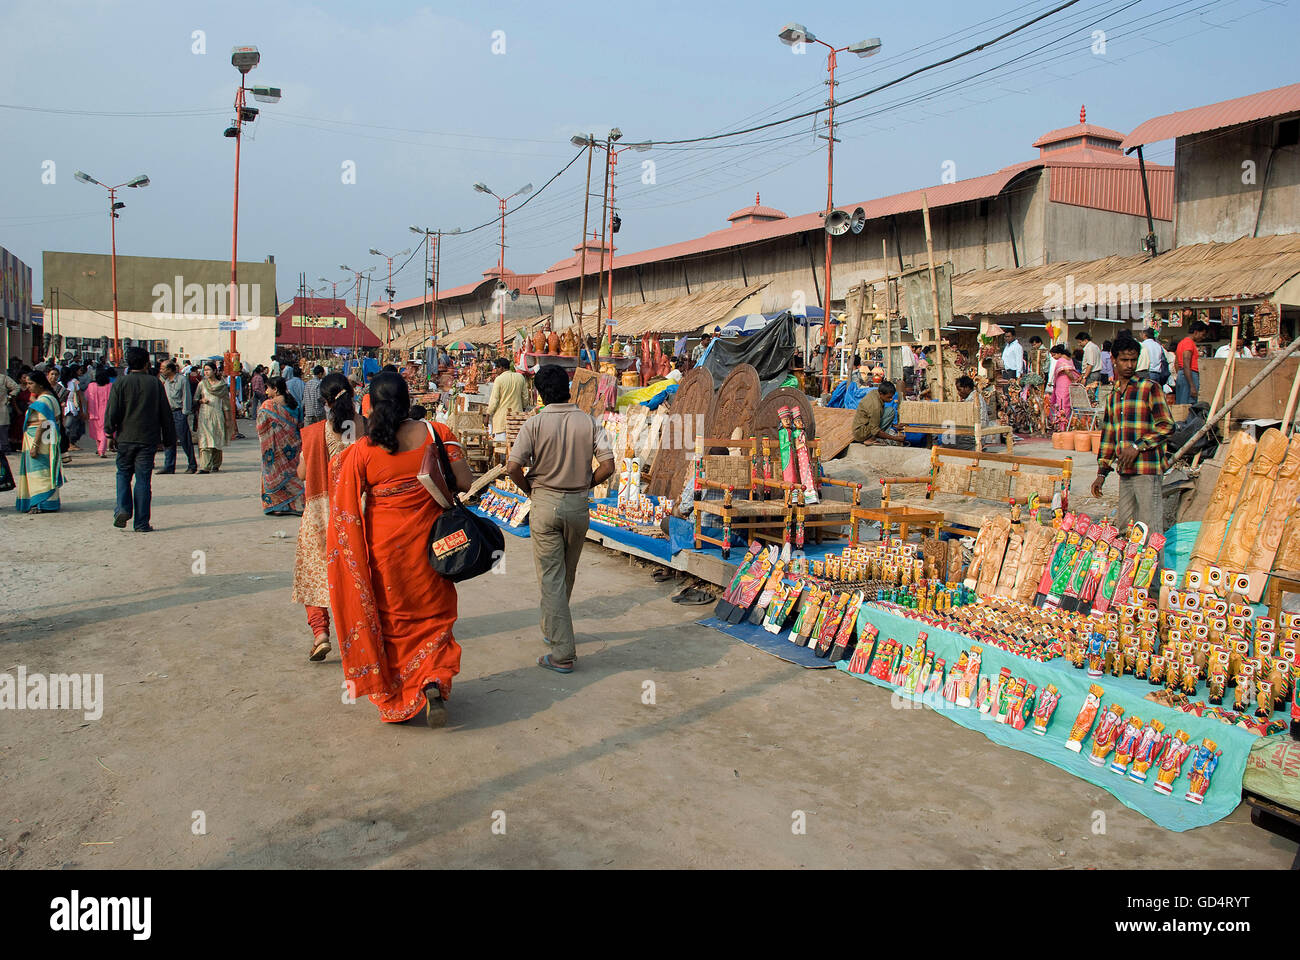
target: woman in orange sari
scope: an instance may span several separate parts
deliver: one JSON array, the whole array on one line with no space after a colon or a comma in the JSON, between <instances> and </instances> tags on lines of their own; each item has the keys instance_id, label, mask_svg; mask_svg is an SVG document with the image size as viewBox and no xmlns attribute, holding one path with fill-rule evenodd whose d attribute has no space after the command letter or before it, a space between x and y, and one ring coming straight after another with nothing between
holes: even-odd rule
<instances>
[{"instance_id":1,"label":"woman in orange sari","mask_svg":"<svg viewBox=\"0 0 1300 960\"><path fill-rule=\"evenodd\" d=\"M452 635L458 609L455 585L435 572L427 559L430 530L442 511L416 476L435 429L447 448L457 490L467 491L473 482L459 442L445 425L408 420L410 403L408 385L399 374L387 370L374 378L369 389L371 409L366 436L341 453L331 491L327 554L329 590L347 685L354 696L369 695L384 722L401 722L415 717L423 708L429 727L443 727L453 678L459 671L461 648Z\"/></svg>"},{"instance_id":2,"label":"woman in orange sari","mask_svg":"<svg viewBox=\"0 0 1300 960\"><path fill-rule=\"evenodd\" d=\"M291 598L306 607L306 618L314 636L309 658L313 662L322 662L331 650L329 606L330 602L326 561L326 546L329 521L329 489L338 455L365 432L365 421L355 413L353 385L341 373L331 373L322 380L320 392L327 415L326 419L306 427L301 431L302 452L298 462L297 477L305 483L305 503L298 534Z\"/></svg>"}]
</instances>

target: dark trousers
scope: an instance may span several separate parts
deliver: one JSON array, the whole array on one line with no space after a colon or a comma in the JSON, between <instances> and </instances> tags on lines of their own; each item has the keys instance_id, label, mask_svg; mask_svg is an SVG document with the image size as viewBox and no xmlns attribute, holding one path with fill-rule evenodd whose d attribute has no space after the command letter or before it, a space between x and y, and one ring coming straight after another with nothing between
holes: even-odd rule
<instances>
[{"instance_id":1,"label":"dark trousers","mask_svg":"<svg viewBox=\"0 0 1300 960\"><path fill-rule=\"evenodd\" d=\"M151 479L157 445L128 442L118 442L116 464L117 468L115 516L134 517L134 529L139 530L149 525L151 506ZM134 477L134 491L131 485Z\"/></svg>"},{"instance_id":2,"label":"dark trousers","mask_svg":"<svg viewBox=\"0 0 1300 960\"><path fill-rule=\"evenodd\" d=\"M173 472L175 468L177 451L178 446L185 452L189 469L197 469L196 461L190 428L189 417L179 410L173 410L172 413L177 441L176 445L165 448L164 461L162 472Z\"/></svg>"}]
</instances>

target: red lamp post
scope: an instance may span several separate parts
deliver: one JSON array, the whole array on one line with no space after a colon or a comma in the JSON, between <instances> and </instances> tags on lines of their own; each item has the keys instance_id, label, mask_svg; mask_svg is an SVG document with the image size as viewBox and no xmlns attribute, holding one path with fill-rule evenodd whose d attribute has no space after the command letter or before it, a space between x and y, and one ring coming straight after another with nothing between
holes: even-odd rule
<instances>
[{"instance_id":1,"label":"red lamp post","mask_svg":"<svg viewBox=\"0 0 1300 960\"><path fill-rule=\"evenodd\" d=\"M111 264L114 330L112 359L114 364L120 366L122 359L121 344L119 334L119 321L116 261L115 222L119 215L117 211L125 207L125 203L116 200L116 192L123 187L141 188L149 185L150 181L147 175L141 174L121 184L111 186L104 184L79 169L74 175L75 179L83 183L102 186L109 191L109 207L111 234Z\"/></svg>"},{"instance_id":2,"label":"red lamp post","mask_svg":"<svg viewBox=\"0 0 1300 960\"><path fill-rule=\"evenodd\" d=\"M834 119L837 54L841 52L851 52L862 58L872 56L880 50L882 45L878 37L837 48L817 38L800 23L789 23L779 32L779 39L801 53L805 43L817 43L827 48L828 98L827 140L828 144L827 193L826 217L834 211L833 196L833 166L835 135ZM822 393L828 390L830 349L831 295L832 235L828 231L825 243L824 291L822 298L823 322L823 356Z\"/></svg>"},{"instance_id":3,"label":"red lamp post","mask_svg":"<svg viewBox=\"0 0 1300 960\"><path fill-rule=\"evenodd\" d=\"M475 191L491 195L497 199L499 204L501 226L500 235L500 249L498 267L498 291L505 285L504 273L505 225L508 201L516 197L530 193L533 188L531 183L526 184L514 193L504 198L494 192L484 182L476 182L473 186ZM498 311L500 326L500 355L505 356L504 331L504 303L498 301Z\"/></svg>"}]
</instances>

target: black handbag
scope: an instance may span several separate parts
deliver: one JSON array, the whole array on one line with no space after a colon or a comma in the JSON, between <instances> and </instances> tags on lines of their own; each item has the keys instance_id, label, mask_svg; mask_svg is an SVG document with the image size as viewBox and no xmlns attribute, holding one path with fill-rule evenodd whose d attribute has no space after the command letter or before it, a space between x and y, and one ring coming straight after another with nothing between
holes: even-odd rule
<instances>
[{"instance_id":1,"label":"black handbag","mask_svg":"<svg viewBox=\"0 0 1300 960\"><path fill-rule=\"evenodd\" d=\"M451 501L434 523L429 540L429 561L435 572L454 583L474 578L489 571L504 555L504 535L494 523L471 512L460 500L455 490L451 465L444 444L437 432L429 429L438 450L438 457Z\"/></svg>"}]
</instances>

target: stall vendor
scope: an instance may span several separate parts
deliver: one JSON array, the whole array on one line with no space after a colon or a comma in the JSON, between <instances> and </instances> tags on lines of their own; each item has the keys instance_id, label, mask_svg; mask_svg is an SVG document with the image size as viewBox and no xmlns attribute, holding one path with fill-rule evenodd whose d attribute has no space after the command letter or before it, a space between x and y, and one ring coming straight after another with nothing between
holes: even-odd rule
<instances>
[{"instance_id":1,"label":"stall vendor","mask_svg":"<svg viewBox=\"0 0 1300 960\"><path fill-rule=\"evenodd\" d=\"M859 443L903 446L904 438L893 429L897 418L896 408L887 409L886 405L895 398L896 391L895 386L890 380L884 380L879 387L869 391L858 404L852 425L852 440Z\"/></svg>"},{"instance_id":2,"label":"stall vendor","mask_svg":"<svg viewBox=\"0 0 1300 960\"><path fill-rule=\"evenodd\" d=\"M1117 524L1122 531L1133 520L1146 524L1149 534L1164 533L1162 479L1165 466L1165 444L1174 431L1175 425L1161 385L1136 373L1142 348L1131 336L1122 335L1114 342L1113 355L1116 383L1106 404L1098 454L1098 472L1090 492L1100 500L1105 479L1113 470L1119 473Z\"/></svg>"}]
</instances>

